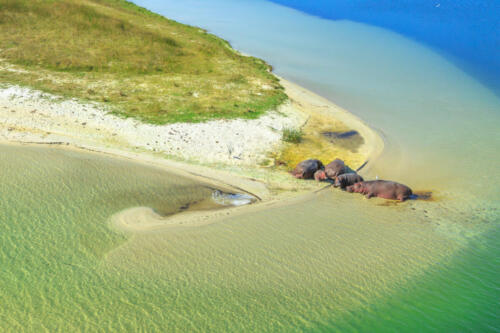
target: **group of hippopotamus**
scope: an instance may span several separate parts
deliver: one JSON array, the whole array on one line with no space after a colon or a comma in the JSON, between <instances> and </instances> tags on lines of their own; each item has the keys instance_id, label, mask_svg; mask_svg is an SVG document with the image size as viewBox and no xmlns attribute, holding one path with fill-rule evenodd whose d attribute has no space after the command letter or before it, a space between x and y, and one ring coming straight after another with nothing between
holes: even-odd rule
<instances>
[{"instance_id":1,"label":"group of hippopotamus","mask_svg":"<svg viewBox=\"0 0 500 333\"><path fill-rule=\"evenodd\" d=\"M408 199L412 196L412 190L407 186L393 181L381 180L366 181L359 175L351 169L340 159L336 159L324 167L322 162L316 159L309 159L299 163L292 172L293 176L300 179L314 179L317 181L331 180L335 186L352 193L359 193L364 194L368 199L375 196L386 199L404 201Z\"/></svg>"}]
</instances>

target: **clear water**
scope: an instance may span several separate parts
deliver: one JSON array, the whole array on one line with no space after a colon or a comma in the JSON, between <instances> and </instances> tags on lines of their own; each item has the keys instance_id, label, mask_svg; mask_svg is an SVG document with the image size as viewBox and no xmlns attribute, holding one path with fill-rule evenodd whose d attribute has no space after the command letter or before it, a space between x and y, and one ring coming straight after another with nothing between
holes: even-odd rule
<instances>
[{"instance_id":1,"label":"clear water","mask_svg":"<svg viewBox=\"0 0 500 333\"><path fill-rule=\"evenodd\" d=\"M137 287L122 287L129 282L117 273L104 269L103 261L109 251L124 244L130 237L110 228L108 221L111 215L129 207L142 206L150 207L162 215L169 215L177 212L187 204L210 198L213 190L207 186L165 172L161 170L124 160L54 148L11 146L0 145L0 298L2 302L0 309L0 327L2 331L73 331L85 329L126 328L120 321L113 323L106 313L117 311L131 301Z\"/></svg>"},{"instance_id":2,"label":"clear water","mask_svg":"<svg viewBox=\"0 0 500 333\"><path fill-rule=\"evenodd\" d=\"M383 200L371 200L338 191L324 191L278 205L255 206L244 214L219 219L217 223L196 227L176 227L162 231L126 234L109 227L112 214L134 206L148 206L165 215L176 212L188 203L211 198L213 189L151 167L111 158L51 148L0 146L0 300L0 328L5 331L81 330L208 331L499 331L499 210L499 101L490 90L430 49L387 30L353 22L323 20L264 1L235 0L185 1L179 2L138 1L137 3L170 17L206 28L228 39L240 50L265 58L274 65L279 74L304 85L353 111L381 132L386 142L386 152L363 175L371 178L377 175L407 183L417 190L432 190L436 201L413 201L388 207Z\"/></svg>"},{"instance_id":3,"label":"clear water","mask_svg":"<svg viewBox=\"0 0 500 333\"><path fill-rule=\"evenodd\" d=\"M291 7L313 15L332 20L348 20L365 23L386 28L428 45L444 55L462 69L470 73L493 89L496 93L500 94L500 2L488 0L404 0L400 1L384 0L373 1L357 0L320 0L312 1L290 0L270 0L276 3Z\"/></svg>"}]
</instances>

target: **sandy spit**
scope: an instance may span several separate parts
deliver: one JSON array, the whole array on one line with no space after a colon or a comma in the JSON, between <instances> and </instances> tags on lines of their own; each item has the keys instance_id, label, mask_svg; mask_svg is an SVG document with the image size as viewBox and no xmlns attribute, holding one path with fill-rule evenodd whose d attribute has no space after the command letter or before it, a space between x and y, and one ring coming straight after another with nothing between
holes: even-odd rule
<instances>
[{"instance_id":1,"label":"sandy spit","mask_svg":"<svg viewBox=\"0 0 500 333\"><path fill-rule=\"evenodd\" d=\"M30 142L68 142L72 144L84 145L89 144L101 146L131 148L163 153L183 160L207 163L220 163L240 165L254 165L265 158L265 153L274 149L281 143L282 129L299 127L305 120L304 116L295 110L291 103L284 104L276 111L269 112L255 120L236 119L232 120L218 120L201 123L180 123L164 125L146 124L132 118L124 119L109 113L105 106L94 103L83 103L76 100L64 100L56 96L17 86L10 86L0 90L0 137L7 141Z\"/></svg>"},{"instance_id":2,"label":"sandy spit","mask_svg":"<svg viewBox=\"0 0 500 333\"><path fill-rule=\"evenodd\" d=\"M252 194L263 200L272 198L265 181L257 180L243 172L231 172L227 169L210 167L216 165L225 165L238 170L242 167L254 167L265 158L267 153L280 148L283 128L299 128L304 125L311 112L329 113L351 128L359 132L366 142L360 149L370 162L379 155L384 147L381 137L358 118L327 100L303 88L285 80L280 80L291 100L276 111L270 111L256 120L219 120L193 124L182 123L178 124L160 125L145 124L133 119L123 119L109 113L104 105L95 103L86 103L73 99L69 100L23 87L15 86L0 87L0 142L17 143L57 144L120 156L151 165L156 165L188 177L194 177L204 181L208 180L215 185L229 186L234 189Z\"/></svg>"}]
</instances>

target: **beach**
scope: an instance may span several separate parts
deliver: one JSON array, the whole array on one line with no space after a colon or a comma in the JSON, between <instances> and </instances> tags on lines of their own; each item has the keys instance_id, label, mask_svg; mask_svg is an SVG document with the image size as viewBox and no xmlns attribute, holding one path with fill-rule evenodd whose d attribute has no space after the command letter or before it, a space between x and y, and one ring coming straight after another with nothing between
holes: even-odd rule
<instances>
[{"instance_id":1,"label":"beach","mask_svg":"<svg viewBox=\"0 0 500 333\"><path fill-rule=\"evenodd\" d=\"M65 146L120 156L173 169L186 174L196 175L241 188L262 198L272 198L264 183L273 184L272 175L263 168L262 175L254 174L259 164L270 153L278 151L283 144L281 131L285 128L302 128L312 114L327 114L351 129L357 131L365 140L356 153L358 163L351 166L356 168L365 162L376 158L384 147L380 137L358 118L327 100L303 88L285 80L280 79L290 100L280 108L254 120L222 120L191 124L151 125L130 118L124 119L109 113L103 105L85 103L15 86L0 89L0 135L5 142ZM283 172L277 172L280 183L290 177ZM289 179L288 183L298 185L296 181Z\"/></svg>"}]
</instances>

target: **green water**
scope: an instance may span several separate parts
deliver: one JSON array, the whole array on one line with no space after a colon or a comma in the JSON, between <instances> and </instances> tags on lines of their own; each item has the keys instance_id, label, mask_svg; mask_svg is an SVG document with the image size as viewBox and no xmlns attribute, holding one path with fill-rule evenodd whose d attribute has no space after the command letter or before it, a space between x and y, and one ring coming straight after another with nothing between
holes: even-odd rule
<instances>
[{"instance_id":1,"label":"green water","mask_svg":"<svg viewBox=\"0 0 500 333\"><path fill-rule=\"evenodd\" d=\"M138 312L132 320L121 323L120 319L107 312L111 311L116 315L117 308L133 302L142 295L142 291L119 276L119 272L110 272L102 268L105 254L125 243L128 237L110 229L106 220L114 213L128 207L139 206L151 207L164 214L173 213L186 203L193 202L211 196L211 189L188 180L166 174L160 170L120 160L50 148L7 146L0 146L0 245L0 269L1 328L16 331L23 329L33 331L63 329L87 329L117 327L130 328L142 321Z\"/></svg>"},{"instance_id":2,"label":"green water","mask_svg":"<svg viewBox=\"0 0 500 333\"><path fill-rule=\"evenodd\" d=\"M467 249L460 249L448 265L439 265L430 269L422 276L400 288L396 288L390 295L376 302L362 311L356 311L346 316L340 321L333 321L317 330L330 331L334 328L341 331L402 332L432 331L443 332L498 332L500 325L500 312L498 304L500 299L500 289L498 285L498 276L500 276L500 229L496 227L481 238L469 243Z\"/></svg>"},{"instance_id":3,"label":"green water","mask_svg":"<svg viewBox=\"0 0 500 333\"><path fill-rule=\"evenodd\" d=\"M430 214L448 208L445 204L414 201L395 206L385 206L383 200L368 200L337 191L329 191L308 195L281 205L251 208L247 214L221 219L218 223L197 227L177 227L151 233L124 234L109 226L109 218L115 213L129 207L147 206L165 214L177 211L182 205L209 197L212 190L205 186L155 168L123 160L53 148L9 146L0 146L0 227L1 330L6 331L142 330L147 331L238 331L351 330L360 329L371 321L374 329L385 330L391 318L369 317L376 309L393 308L391 301L405 299L410 309L435 304L436 300L420 290L414 294L412 290L426 283L431 293L436 279L454 277L456 264L463 270L479 260L481 265L493 258L493 269L485 268L484 283L459 285L451 283L446 292L452 297L462 296L484 297L484 303L498 296L498 286L490 275L498 271L498 256L481 257L481 248L455 263L457 253L470 250L478 230L491 230L487 223L475 222L471 233L467 227L467 216L457 218L460 228L437 222ZM407 315L418 329L418 311L413 316L410 311ZM498 229L494 230L492 243L498 242ZM494 326L498 316L494 316L487 324Z\"/></svg>"}]
</instances>

